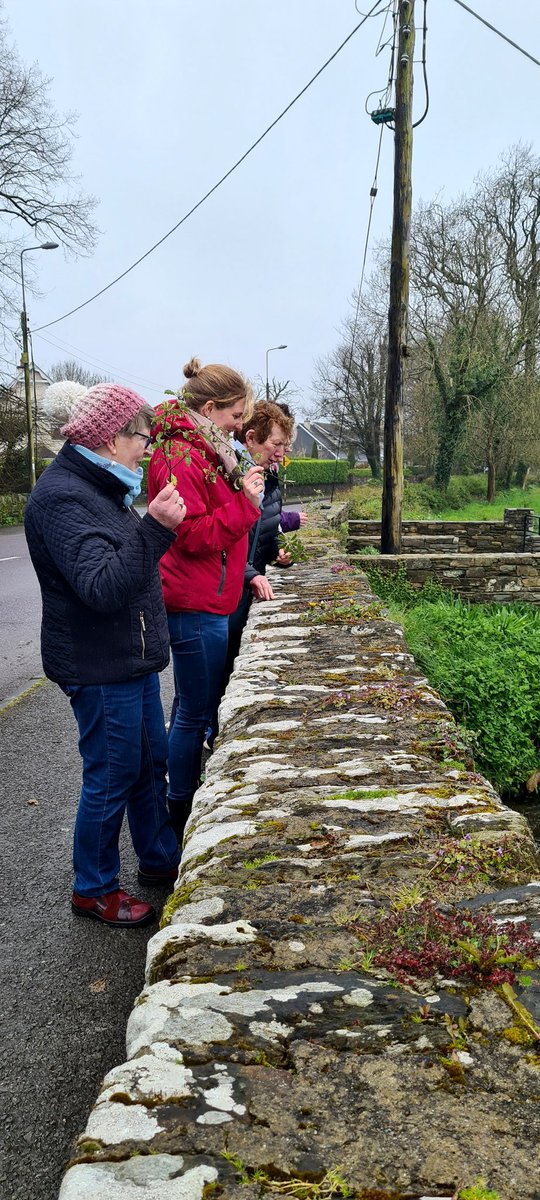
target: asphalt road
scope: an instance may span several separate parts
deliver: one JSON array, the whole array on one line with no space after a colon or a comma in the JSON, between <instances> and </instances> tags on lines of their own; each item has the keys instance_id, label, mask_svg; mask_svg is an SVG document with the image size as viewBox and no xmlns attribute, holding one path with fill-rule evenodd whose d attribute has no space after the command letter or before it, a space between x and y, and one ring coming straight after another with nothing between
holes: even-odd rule
<instances>
[{"instance_id":1,"label":"asphalt road","mask_svg":"<svg viewBox=\"0 0 540 1200\"><path fill-rule=\"evenodd\" d=\"M22 691L43 674L39 650L39 635L41 615L40 589L29 556L22 527L0 528L0 602L1 624L0 659L0 705Z\"/></svg>"},{"instance_id":2,"label":"asphalt road","mask_svg":"<svg viewBox=\"0 0 540 1200\"><path fill-rule=\"evenodd\" d=\"M75 723L67 700L55 685L49 682L0 711L0 739L2 762L0 781L0 988L0 1196L6 1200L55 1200L73 1140L83 1129L105 1072L125 1058L125 1028L134 999L143 986L146 944L157 925L134 931L114 931L72 915L70 908L72 828L79 791L80 773ZM122 885L160 906L164 894L140 889L136 877L136 861L127 835L122 842ZM166 673L163 690L170 693L170 674Z\"/></svg>"}]
</instances>

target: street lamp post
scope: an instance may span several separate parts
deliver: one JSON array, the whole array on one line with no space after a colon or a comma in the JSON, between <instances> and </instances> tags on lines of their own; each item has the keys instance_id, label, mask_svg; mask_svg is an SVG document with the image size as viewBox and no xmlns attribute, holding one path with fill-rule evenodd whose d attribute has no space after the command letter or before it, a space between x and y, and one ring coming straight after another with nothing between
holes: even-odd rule
<instances>
[{"instance_id":1,"label":"street lamp post","mask_svg":"<svg viewBox=\"0 0 540 1200\"><path fill-rule=\"evenodd\" d=\"M272 347L266 350L266 374L265 376L266 380L265 393L267 402L270 398L269 383L268 358L269 353L275 350L282 350L287 348L287 344L282 344L277 346Z\"/></svg>"},{"instance_id":2,"label":"street lamp post","mask_svg":"<svg viewBox=\"0 0 540 1200\"><path fill-rule=\"evenodd\" d=\"M28 322L26 308L24 278L23 257L25 253L37 250L52 250L58 248L58 244L50 241L37 246L27 247L22 249L20 253L20 261L22 292L22 310L21 314L22 350L21 363L23 367L26 413L30 491L34 487L36 480L33 420L31 390L28 345Z\"/></svg>"}]
</instances>

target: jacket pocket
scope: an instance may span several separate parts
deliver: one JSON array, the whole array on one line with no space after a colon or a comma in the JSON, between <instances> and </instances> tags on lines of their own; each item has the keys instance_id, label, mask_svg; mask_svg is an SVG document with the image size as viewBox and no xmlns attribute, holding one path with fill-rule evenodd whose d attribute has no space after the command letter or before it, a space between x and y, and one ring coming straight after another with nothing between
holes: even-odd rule
<instances>
[{"instance_id":1,"label":"jacket pocket","mask_svg":"<svg viewBox=\"0 0 540 1200\"><path fill-rule=\"evenodd\" d=\"M142 658L145 658L146 645L146 641L145 636L146 632L145 615L143 609L139 613L140 633Z\"/></svg>"},{"instance_id":2,"label":"jacket pocket","mask_svg":"<svg viewBox=\"0 0 540 1200\"><path fill-rule=\"evenodd\" d=\"M227 553L224 549L221 552L221 572L220 581L217 592L218 596L222 594L225 585L226 577L227 557Z\"/></svg>"}]
</instances>

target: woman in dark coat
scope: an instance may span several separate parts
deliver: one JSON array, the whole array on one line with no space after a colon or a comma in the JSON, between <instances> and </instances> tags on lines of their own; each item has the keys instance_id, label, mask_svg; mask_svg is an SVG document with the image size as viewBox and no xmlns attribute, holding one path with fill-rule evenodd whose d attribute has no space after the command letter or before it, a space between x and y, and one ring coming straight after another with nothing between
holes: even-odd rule
<instances>
[{"instance_id":1,"label":"woman in dark coat","mask_svg":"<svg viewBox=\"0 0 540 1200\"><path fill-rule=\"evenodd\" d=\"M101 384L88 390L62 383L50 389L62 403L76 402L62 431L69 440L35 485L25 512L25 528L30 554L41 587L43 607L41 642L44 671L68 696L79 727L79 746L83 761L83 781L75 827L73 912L115 927L137 927L154 918L154 909L119 888L119 835L125 810L139 864L139 880L143 885L174 884L180 852L166 809L166 771L167 743L157 675L169 662L168 632L158 569L159 560L175 539L175 530L185 516L185 505L172 483L160 490L142 519L133 508L143 474L139 464L149 442L153 410L136 394L116 384ZM49 395L49 412L56 401Z\"/></svg>"}]
</instances>

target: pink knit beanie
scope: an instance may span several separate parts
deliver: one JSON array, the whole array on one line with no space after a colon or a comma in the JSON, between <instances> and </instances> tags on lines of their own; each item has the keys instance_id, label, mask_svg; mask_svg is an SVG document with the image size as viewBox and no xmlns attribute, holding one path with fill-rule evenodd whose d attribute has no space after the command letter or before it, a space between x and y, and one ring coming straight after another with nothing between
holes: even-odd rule
<instances>
[{"instance_id":1,"label":"pink knit beanie","mask_svg":"<svg viewBox=\"0 0 540 1200\"><path fill-rule=\"evenodd\" d=\"M80 390L67 422L61 427L61 432L70 442L79 444L90 450L94 450L113 438L146 405L146 401L134 392L120 385L113 383L101 383L86 390Z\"/></svg>"}]
</instances>

